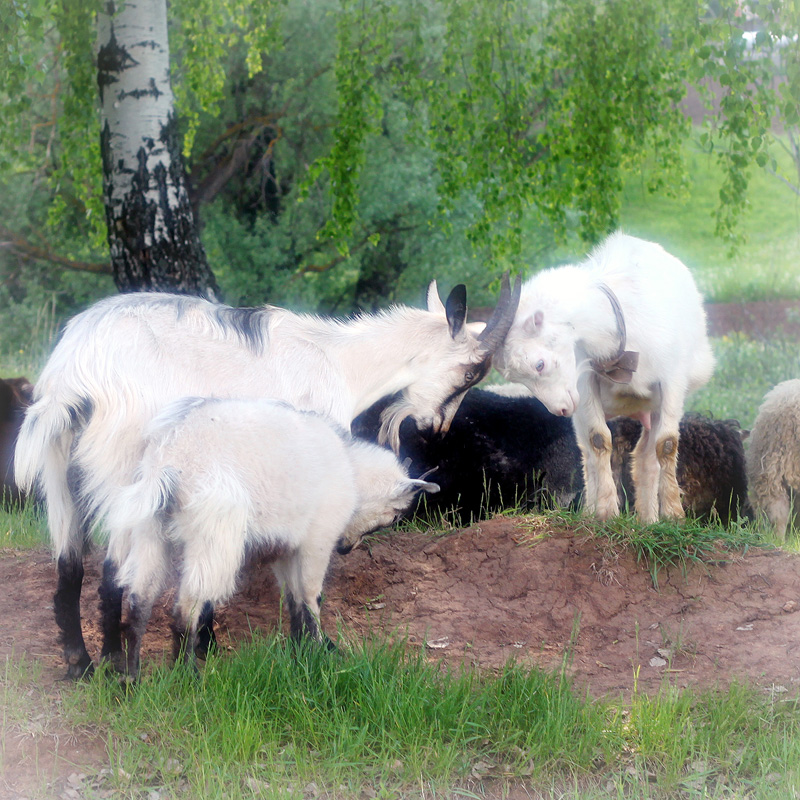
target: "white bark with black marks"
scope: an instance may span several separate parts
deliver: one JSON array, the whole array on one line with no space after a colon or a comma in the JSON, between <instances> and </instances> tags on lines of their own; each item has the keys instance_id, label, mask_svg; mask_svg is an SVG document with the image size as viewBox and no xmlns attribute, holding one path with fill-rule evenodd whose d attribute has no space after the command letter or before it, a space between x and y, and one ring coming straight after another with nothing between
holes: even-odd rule
<instances>
[{"instance_id":1,"label":"white bark with black marks","mask_svg":"<svg viewBox=\"0 0 800 800\"><path fill-rule=\"evenodd\" d=\"M104 192L112 266L115 282L121 291L156 289L217 297L218 290L198 236L186 188L170 80L166 0L109 0L98 15L98 49L97 76L101 102L101 148L103 159Z\"/></svg>"}]
</instances>

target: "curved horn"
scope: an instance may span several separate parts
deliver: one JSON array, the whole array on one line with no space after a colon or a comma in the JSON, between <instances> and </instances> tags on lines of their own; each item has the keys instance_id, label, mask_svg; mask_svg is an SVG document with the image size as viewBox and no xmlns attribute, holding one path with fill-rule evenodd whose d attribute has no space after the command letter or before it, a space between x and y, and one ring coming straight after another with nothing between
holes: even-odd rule
<instances>
[{"instance_id":1,"label":"curved horn","mask_svg":"<svg viewBox=\"0 0 800 800\"><path fill-rule=\"evenodd\" d=\"M466 288L464 284L459 284L454 286L449 295L445 305L446 315L451 335L454 339L462 329L465 322L467 310L467 299Z\"/></svg>"},{"instance_id":2,"label":"curved horn","mask_svg":"<svg viewBox=\"0 0 800 800\"><path fill-rule=\"evenodd\" d=\"M439 469L439 465L436 465L418 476L417 480L424 480L433 473Z\"/></svg>"},{"instance_id":3,"label":"curved horn","mask_svg":"<svg viewBox=\"0 0 800 800\"><path fill-rule=\"evenodd\" d=\"M508 272L504 272L501 281L501 290L498 302L485 328L477 337L488 352L494 352L501 346L513 322L520 299L521 289L521 277L517 275L513 289L510 286Z\"/></svg>"}]
</instances>

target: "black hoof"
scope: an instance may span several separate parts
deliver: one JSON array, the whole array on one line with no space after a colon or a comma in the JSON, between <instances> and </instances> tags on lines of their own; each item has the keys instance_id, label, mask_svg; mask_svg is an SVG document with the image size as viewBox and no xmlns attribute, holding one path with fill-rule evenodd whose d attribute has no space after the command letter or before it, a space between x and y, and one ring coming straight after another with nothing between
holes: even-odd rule
<instances>
[{"instance_id":1,"label":"black hoof","mask_svg":"<svg viewBox=\"0 0 800 800\"><path fill-rule=\"evenodd\" d=\"M107 653L101 655L101 662L109 665L115 674L127 677L131 672L125 652L118 650Z\"/></svg>"},{"instance_id":2,"label":"black hoof","mask_svg":"<svg viewBox=\"0 0 800 800\"><path fill-rule=\"evenodd\" d=\"M94 665L87 655L85 659L81 659L74 662L69 662L65 679L74 681L91 678L94 673Z\"/></svg>"}]
</instances>

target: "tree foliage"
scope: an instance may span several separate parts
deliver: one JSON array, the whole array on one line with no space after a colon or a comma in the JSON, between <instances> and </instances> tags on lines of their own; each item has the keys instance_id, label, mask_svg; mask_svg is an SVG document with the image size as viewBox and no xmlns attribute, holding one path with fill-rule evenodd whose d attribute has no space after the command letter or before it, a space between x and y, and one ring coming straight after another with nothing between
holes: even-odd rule
<instances>
[{"instance_id":1,"label":"tree foliage","mask_svg":"<svg viewBox=\"0 0 800 800\"><path fill-rule=\"evenodd\" d=\"M720 164L720 197L716 217L717 233L734 243L752 169L772 167L770 126L777 112L789 133L781 142L795 149L800 91L796 3L749 3L763 32L756 44L767 57L757 57L742 44L742 4L729 0L703 4L690 0L365 0L184 0L170 5L172 75L195 208L204 224L202 236L221 284L232 300L298 301L313 307L342 310L404 296L429 277L432 262L485 285L506 262L522 259L573 234L591 244L617 225L623 176L631 167L643 170L650 191L678 191L686 179L681 147L691 130L680 105L688 84L705 90L710 114L701 142ZM7 197L26 198L4 218L14 236L80 266L107 260L101 190L94 48L96 0L11 0L0 9L0 71L4 110L0 157Z\"/></svg>"}]
</instances>

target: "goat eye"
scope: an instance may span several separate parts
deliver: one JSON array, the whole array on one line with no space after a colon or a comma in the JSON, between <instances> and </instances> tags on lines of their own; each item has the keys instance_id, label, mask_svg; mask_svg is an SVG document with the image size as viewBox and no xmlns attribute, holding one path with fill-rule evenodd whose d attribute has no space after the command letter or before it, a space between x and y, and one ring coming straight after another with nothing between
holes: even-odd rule
<instances>
[{"instance_id":1,"label":"goat eye","mask_svg":"<svg viewBox=\"0 0 800 800\"><path fill-rule=\"evenodd\" d=\"M466 371L464 375L464 381L467 385L468 384L472 382L474 378L474 373L470 371Z\"/></svg>"},{"instance_id":2,"label":"goat eye","mask_svg":"<svg viewBox=\"0 0 800 800\"><path fill-rule=\"evenodd\" d=\"M541 358L536 364L536 370L538 373L542 373L545 365L543 360Z\"/></svg>"}]
</instances>

